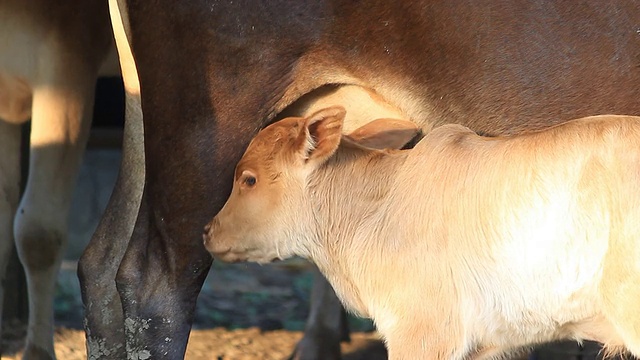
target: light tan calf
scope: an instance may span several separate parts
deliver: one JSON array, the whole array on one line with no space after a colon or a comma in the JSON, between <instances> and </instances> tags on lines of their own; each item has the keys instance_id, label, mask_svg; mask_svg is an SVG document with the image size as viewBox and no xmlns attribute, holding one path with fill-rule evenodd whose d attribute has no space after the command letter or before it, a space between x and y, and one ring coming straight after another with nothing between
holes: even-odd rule
<instances>
[{"instance_id":1,"label":"light tan calf","mask_svg":"<svg viewBox=\"0 0 640 360\"><path fill-rule=\"evenodd\" d=\"M346 306L360 315L372 317L387 343L390 359L489 359L535 343L567 338L597 340L613 352L626 350L640 356L640 315L637 304L640 294L640 117L603 116L580 119L542 132L507 138L484 138L459 125L446 125L432 131L412 150L380 151L363 148L340 136L344 110L334 106L304 118L287 118L266 128L252 141L236 169L232 194L222 210L205 229L204 244L213 255L225 261L252 261L264 263L297 255L313 260L327 277Z\"/></svg>"},{"instance_id":2,"label":"light tan calf","mask_svg":"<svg viewBox=\"0 0 640 360\"><path fill-rule=\"evenodd\" d=\"M7 260L13 243L14 236L20 258L26 270L29 295L29 321L25 359L55 359L53 347L53 299L55 279L66 242L68 217L71 195L88 135L93 105L95 83L100 72L106 75L117 75L118 71L109 18L107 2L102 0L53 1L47 0L8 0L0 2L0 279L4 278ZM29 176L24 194L19 205L20 160L20 124L25 122L31 117ZM0 285L0 310L2 307L3 290Z\"/></svg>"}]
</instances>

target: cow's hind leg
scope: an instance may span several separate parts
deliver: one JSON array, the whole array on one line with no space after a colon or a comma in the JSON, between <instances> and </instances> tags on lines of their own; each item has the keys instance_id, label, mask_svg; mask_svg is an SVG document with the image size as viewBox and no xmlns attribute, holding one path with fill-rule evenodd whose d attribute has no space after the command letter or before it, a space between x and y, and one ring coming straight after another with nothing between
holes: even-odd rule
<instances>
[{"instance_id":1,"label":"cow's hind leg","mask_svg":"<svg viewBox=\"0 0 640 360\"><path fill-rule=\"evenodd\" d=\"M139 207L144 179L144 156L142 146L142 115L132 116L131 111L140 111L139 100L132 99L128 91L127 96L127 114L124 133L123 158L120 173L108 205L97 229L79 262L78 271L85 308L85 328L87 340L87 350L89 359L126 359L122 306L115 284L116 274L131 235Z\"/></svg>"},{"instance_id":2,"label":"cow's hind leg","mask_svg":"<svg viewBox=\"0 0 640 360\"><path fill-rule=\"evenodd\" d=\"M316 267L313 282L314 280L311 296L311 307L305 330L304 336L297 345L296 348L290 358L292 360L313 360L317 359L332 360L337 360L341 358L340 341L349 341L349 331L346 319L346 313L342 305L331 286Z\"/></svg>"},{"instance_id":3,"label":"cow's hind leg","mask_svg":"<svg viewBox=\"0 0 640 360\"><path fill-rule=\"evenodd\" d=\"M71 195L88 135L93 103L93 97L97 71L86 69L80 64L71 64L68 60L60 63L70 67L70 71L52 71L45 84L35 86L33 95L29 174L26 188L14 220L14 234L19 255L26 272L29 296L29 318L25 359L55 359L53 344L53 299L56 277L67 240L67 225Z\"/></svg>"},{"instance_id":4,"label":"cow's hind leg","mask_svg":"<svg viewBox=\"0 0 640 360\"><path fill-rule=\"evenodd\" d=\"M123 312L122 305L115 283L116 275L131 236L140 205L144 180L144 162L143 129L140 90L136 68L130 48L126 40L125 27L117 1L110 0L110 10L114 32L120 58L126 94L126 119L124 133L121 169L108 205L97 229L79 262L78 271L85 310L85 328L87 340L87 351L89 359L126 359Z\"/></svg>"},{"instance_id":5,"label":"cow's hind leg","mask_svg":"<svg viewBox=\"0 0 640 360\"><path fill-rule=\"evenodd\" d=\"M3 285L6 272L6 268L13 245L13 229L12 225L19 198L20 162L19 164L20 148L20 126L7 123L0 119L0 315L3 308L4 290ZM0 329L2 328L1 315L0 317Z\"/></svg>"}]
</instances>

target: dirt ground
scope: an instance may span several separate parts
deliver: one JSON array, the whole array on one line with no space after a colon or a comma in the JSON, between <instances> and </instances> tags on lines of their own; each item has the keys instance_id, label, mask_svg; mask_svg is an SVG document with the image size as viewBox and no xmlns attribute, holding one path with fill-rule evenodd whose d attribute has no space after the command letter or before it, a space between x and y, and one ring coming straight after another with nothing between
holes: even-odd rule
<instances>
[{"instance_id":1,"label":"dirt ground","mask_svg":"<svg viewBox=\"0 0 640 360\"><path fill-rule=\"evenodd\" d=\"M186 359L193 360L207 359L224 360L254 360L284 359L290 354L301 337L308 310L312 273L310 265L305 261L294 259L290 261L264 266L253 264L237 264L233 265L214 263L198 301L194 326L188 345ZM56 354L59 360L86 360L84 334L82 330L82 306L76 274L76 262L65 262L58 278L55 305L56 332L55 337ZM368 320L350 318L350 325L354 331L351 342L343 345L344 360L386 360L386 350ZM14 324L5 324L1 359L14 360L20 359L25 327Z\"/></svg>"},{"instance_id":2,"label":"dirt ground","mask_svg":"<svg viewBox=\"0 0 640 360\"><path fill-rule=\"evenodd\" d=\"M278 330L265 332L255 328L231 330L220 328L204 330L194 330L191 335L187 349L186 360L279 360L286 359L293 349L298 340L302 337L302 333L297 331ZM342 343L343 360L386 360L386 350L375 334L358 332L352 335L351 343ZM58 359L63 360L86 360L84 337L83 331L64 328L57 328L55 336L55 346ZM13 360L19 360L21 353L19 352L12 355L2 356L2 359Z\"/></svg>"}]
</instances>

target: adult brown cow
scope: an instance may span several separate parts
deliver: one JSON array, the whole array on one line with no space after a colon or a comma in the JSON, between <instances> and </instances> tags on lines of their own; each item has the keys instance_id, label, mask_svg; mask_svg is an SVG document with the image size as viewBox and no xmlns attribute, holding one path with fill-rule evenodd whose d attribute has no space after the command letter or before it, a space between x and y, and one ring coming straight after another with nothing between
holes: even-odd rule
<instances>
[{"instance_id":1,"label":"adult brown cow","mask_svg":"<svg viewBox=\"0 0 640 360\"><path fill-rule=\"evenodd\" d=\"M460 0L442 1L278 1L263 2L202 0L197 2L124 0L120 3L138 71L144 115L145 166L144 191L139 209L127 205L127 175L140 167L125 166L105 220L81 262L84 298L90 310L88 323L90 357L123 358L126 348L118 347L126 336L129 358L183 358L197 294L211 262L200 241L200 231L209 214L218 212L230 190L233 167L254 134L298 99L328 84L352 84L371 91L427 130L433 125L455 121L487 134L510 133L549 126L548 119L559 121L601 113L640 114L640 2L633 0L562 2L493 0L481 3ZM118 213L123 206L138 215L133 230L128 226L130 219ZM122 318L112 284L115 275L124 311ZM107 258L107 266L96 266L95 260Z\"/></svg>"}]
</instances>

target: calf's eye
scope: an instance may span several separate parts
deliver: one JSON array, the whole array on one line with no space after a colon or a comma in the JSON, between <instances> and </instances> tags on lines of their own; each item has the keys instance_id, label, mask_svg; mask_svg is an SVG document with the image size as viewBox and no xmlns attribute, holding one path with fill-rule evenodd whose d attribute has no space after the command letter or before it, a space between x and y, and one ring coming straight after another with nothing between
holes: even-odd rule
<instances>
[{"instance_id":1,"label":"calf's eye","mask_svg":"<svg viewBox=\"0 0 640 360\"><path fill-rule=\"evenodd\" d=\"M250 187L253 187L256 183L256 178L253 176L246 176L244 180L244 184L245 184Z\"/></svg>"}]
</instances>

